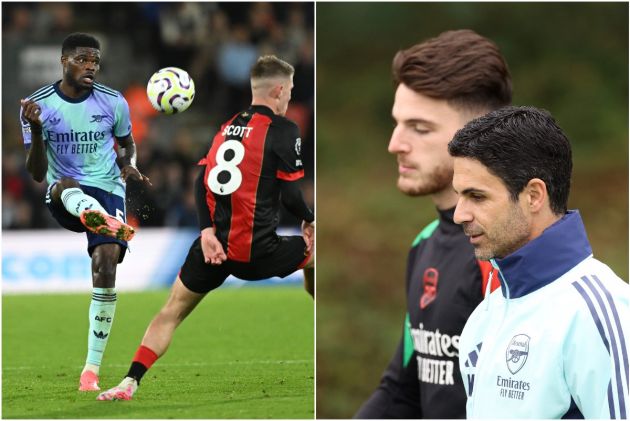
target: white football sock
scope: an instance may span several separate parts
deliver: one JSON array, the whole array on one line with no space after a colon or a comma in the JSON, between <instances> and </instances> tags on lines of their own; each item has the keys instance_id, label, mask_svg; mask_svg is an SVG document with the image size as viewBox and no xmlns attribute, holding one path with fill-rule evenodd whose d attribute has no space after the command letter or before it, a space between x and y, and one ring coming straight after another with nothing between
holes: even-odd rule
<instances>
[{"instance_id":1,"label":"white football sock","mask_svg":"<svg viewBox=\"0 0 630 421\"><path fill-rule=\"evenodd\" d=\"M86 368L88 364L100 366L101 362L109 337L115 313L117 297L114 288L93 288L92 298L89 310L89 316L88 351L86 362Z\"/></svg>"},{"instance_id":2,"label":"white football sock","mask_svg":"<svg viewBox=\"0 0 630 421\"><path fill-rule=\"evenodd\" d=\"M61 194L61 199L66 210L73 215L79 217L82 211L89 209L98 210L107 214L108 213L100 204L97 200L90 196L85 194L80 188L66 188Z\"/></svg>"}]
</instances>

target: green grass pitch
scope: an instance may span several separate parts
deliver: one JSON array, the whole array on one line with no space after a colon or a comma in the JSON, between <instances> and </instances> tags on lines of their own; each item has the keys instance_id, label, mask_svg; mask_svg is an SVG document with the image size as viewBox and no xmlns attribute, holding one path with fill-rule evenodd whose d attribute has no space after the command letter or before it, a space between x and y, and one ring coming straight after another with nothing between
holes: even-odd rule
<instances>
[{"instance_id":1,"label":"green grass pitch","mask_svg":"<svg viewBox=\"0 0 630 421\"><path fill-rule=\"evenodd\" d=\"M314 418L314 335L313 300L304 290L294 287L245 287L240 289L221 288L209 294L177 330L168 352L147 372L133 401L100 402L95 400L97 392L78 392L78 379L86 356L88 321L89 294L38 295L4 295L2 305L2 418L94 419L137 418L143 419L246 418ZM101 390L116 385L126 373L148 323L168 297L166 291L134 293L119 292L115 320L101 370Z\"/></svg>"}]
</instances>

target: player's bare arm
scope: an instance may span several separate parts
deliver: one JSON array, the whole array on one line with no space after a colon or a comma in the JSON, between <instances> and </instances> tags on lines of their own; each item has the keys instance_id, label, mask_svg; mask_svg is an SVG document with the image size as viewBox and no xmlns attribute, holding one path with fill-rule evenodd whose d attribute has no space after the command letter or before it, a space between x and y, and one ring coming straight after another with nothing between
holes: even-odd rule
<instances>
[{"instance_id":1,"label":"player's bare arm","mask_svg":"<svg viewBox=\"0 0 630 421\"><path fill-rule=\"evenodd\" d=\"M136 166L136 148L135 143L131 134L124 138L117 138L117 142L121 148L119 152L121 163L121 178L126 182L128 177L134 180L144 182L150 185L152 185L149 178L141 173Z\"/></svg>"},{"instance_id":2,"label":"player's bare arm","mask_svg":"<svg viewBox=\"0 0 630 421\"><path fill-rule=\"evenodd\" d=\"M22 110L22 119L27 121L30 125L31 135L31 146L27 154L26 163L26 167L28 171L32 176L35 181L40 182L44 180L48 167L48 161L46 153L46 148L44 143L42 134L41 109L37 103L28 99L21 100Z\"/></svg>"}]
</instances>

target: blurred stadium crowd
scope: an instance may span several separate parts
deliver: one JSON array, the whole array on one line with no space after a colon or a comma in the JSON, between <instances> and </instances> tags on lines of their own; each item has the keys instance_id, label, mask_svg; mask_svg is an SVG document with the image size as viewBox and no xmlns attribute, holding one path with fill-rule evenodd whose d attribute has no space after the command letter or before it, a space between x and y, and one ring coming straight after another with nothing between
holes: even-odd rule
<instances>
[{"instance_id":1,"label":"blurred stadium crowd","mask_svg":"<svg viewBox=\"0 0 630 421\"><path fill-rule=\"evenodd\" d=\"M273 53L296 67L292 100L286 116L298 124L301 130L305 170L303 189L308 204L314 206L314 68L313 3L215 3L199 2L165 3L71 2L11 3L3 2L2 25L2 229L59 228L45 208L44 198L47 184L33 182L24 165L25 155L19 121L19 101L41 87L61 79L60 53L62 40L71 32L86 32L95 35L101 42L102 66L98 81L123 93L130 106L134 136L138 149L138 168L151 179L152 187L140 186L132 182L128 183L127 204L128 220L135 226L160 226L195 227L197 223L192 184L198 173L196 162L205 155L210 141L222 123L250 103L249 68L260 55ZM196 84L196 95L191 108L181 115L165 116L153 110L145 95L146 82L154 71L165 66L180 67L188 71ZM283 210L280 224L286 226L299 223Z\"/></svg>"}]
</instances>

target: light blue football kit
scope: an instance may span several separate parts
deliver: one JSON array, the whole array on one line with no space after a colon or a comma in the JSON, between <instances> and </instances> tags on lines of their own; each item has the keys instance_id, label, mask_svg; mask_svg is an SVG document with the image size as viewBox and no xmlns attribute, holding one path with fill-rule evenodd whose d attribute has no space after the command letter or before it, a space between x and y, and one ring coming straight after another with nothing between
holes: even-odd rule
<instances>
[{"instance_id":1,"label":"light blue football kit","mask_svg":"<svg viewBox=\"0 0 630 421\"><path fill-rule=\"evenodd\" d=\"M627 339L630 332L629 287L607 266L594 258L579 213L570 210L564 217L549 227L538 237L505 258L491 261L499 273L501 287L488 296L475 310L467 322L460 338L459 363L467 395L467 418L532 418L545 419L578 418L617 419L628 418L628 383L629 371Z\"/></svg>"},{"instance_id":2,"label":"light blue football kit","mask_svg":"<svg viewBox=\"0 0 630 421\"><path fill-rule=\"evenodd\" d=\"M60 81L40 89L27 98L39 104L41 110L42 136L46 149L48 164L46 179L49 186L46 198L47 207L63 228L78 232L87 231L79 219L68 212L62 204L54 203L50 197L52 186L62 177L69 177L80 183L83 192L98 202L105 211L125 222L125 185L120 176L121 172L116 162L115 138L124 138L132 134L128 103L120 93L98 83L84 96L77 98L68 97L59 89ZM114 318L117 298L115 288L98 288L94 287L89 312L88 352L85 366L98 372ZM88 232L88 252L90 256L98 245L106 243L118 243L121 247L118 263L122 262L127 248L127 241ZM24 144L27 151L31 146L31 126L26 120L21 119Z\"/></svg>"},{"instance_id":3,"label":"light blue football kit","mask_svg":"<svg viewBox=\"0 0 630 421\"><path fill-rule=\"evenodd\" d=\"M125 187L120 177L120 170L116 162L116 153L114 149L115 137L123 138L131 134L131 126L128 103L120 93L95 82L93 88L86 96L78 98L67 97L59 90L59 81L40 89L27 98L38 103L41 109L42 136L47 148L48 167L47 182L52 184L63 176L71 177L83 185L95 187L125 198ZM30 124L22 119L22 130L25 147L30 149L31 141Z\"/></svg>"}]
</instances>

